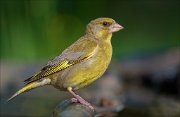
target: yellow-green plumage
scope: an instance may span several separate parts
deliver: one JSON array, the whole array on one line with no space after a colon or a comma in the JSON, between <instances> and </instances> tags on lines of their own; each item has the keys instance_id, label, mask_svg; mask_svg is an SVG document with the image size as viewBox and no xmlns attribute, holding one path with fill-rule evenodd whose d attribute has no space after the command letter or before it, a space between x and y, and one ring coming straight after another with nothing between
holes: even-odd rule
<instances>
[{"instance_id":1,"label":"yellow-green plumage","mask_svg":"<svg viewBox=\"0 0 180 117\"><path fill-rule=\"evenodd\" d=\"M98 18L98 19L91 21L87 26L85 34L73 44L65 50L58 56L54 59L48 62L46 66L41 69L42 70L30 78L26 80L25 79L26 86L10 98L11 99L20 94L33 88L49 84L61 90L77 90L90 84L94 81L98 79L104 73L108 66L110 62L112 55L112 50L111 41L112 33L113 33L123 28L112 19L110 18Z\"/></svg>"}]
</instances>

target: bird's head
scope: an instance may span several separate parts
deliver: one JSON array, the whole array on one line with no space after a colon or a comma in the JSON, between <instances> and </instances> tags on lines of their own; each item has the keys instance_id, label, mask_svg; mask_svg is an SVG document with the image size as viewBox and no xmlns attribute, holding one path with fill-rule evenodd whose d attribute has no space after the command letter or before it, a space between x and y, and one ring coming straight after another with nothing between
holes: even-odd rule
<instances>
[{"instance_id":1,"label":"bird's head","mask_svg":"<svg viewBox=\"0 0 180 117\"><path fill-rule=\"evenodd\" d=\"M117 23L116 22L116 21L111 18L99 18L94 20L93 20L87 25L86 34L89 34L95 36L97 38L104 38L106 36L112 35L113 32L116 32L122 29L123 29L123 27Z\"/></svg>"}]
</instances>

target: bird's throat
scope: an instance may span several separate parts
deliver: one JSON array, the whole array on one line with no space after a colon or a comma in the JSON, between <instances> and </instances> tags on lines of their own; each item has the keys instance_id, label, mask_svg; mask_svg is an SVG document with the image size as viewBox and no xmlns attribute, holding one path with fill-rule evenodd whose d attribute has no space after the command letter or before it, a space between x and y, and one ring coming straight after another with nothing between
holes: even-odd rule
<instances>
[{"instance_id":1,"label":"bird's throat","mask_svg":"<svg viewBox=\"0 0 180 117\"><path fill-rule=\"evenodd\" d=\"M97 37L95 38L103 42L109 42L107 43L111 42L112 34L113 33L109 33L99 32L98 35L97 33L95 37Z\"/></svg>"},{"instance_id":2,"label":"bird's throat","mask_svg":"<svg viewBox=\"0 0 180 117\"><path fill-rule=\"evenodd\" d=\"M105 41L108 42L110 42L112 37L112 33L108 34L105 38Z\"/></svg>"}]
</instances>

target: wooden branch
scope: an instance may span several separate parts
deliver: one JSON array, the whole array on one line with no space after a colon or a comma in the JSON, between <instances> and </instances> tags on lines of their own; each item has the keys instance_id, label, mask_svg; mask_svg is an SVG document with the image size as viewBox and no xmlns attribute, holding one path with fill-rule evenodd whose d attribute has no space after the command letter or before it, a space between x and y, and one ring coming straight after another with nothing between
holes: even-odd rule
<instances>
[{"instance_id":1,"label":"wooden branch","mask_svg":"<svg viewBox=\"0 0 180 117\"><path fill-rule=\"evenodd\" d=\"M93 117L95 113L88 107L83 105L79 103L72 103L71 100L66 100L64 101L59 103L56 107L53 112L53 116L51 117Z\"/></svg>"}]
</instances>

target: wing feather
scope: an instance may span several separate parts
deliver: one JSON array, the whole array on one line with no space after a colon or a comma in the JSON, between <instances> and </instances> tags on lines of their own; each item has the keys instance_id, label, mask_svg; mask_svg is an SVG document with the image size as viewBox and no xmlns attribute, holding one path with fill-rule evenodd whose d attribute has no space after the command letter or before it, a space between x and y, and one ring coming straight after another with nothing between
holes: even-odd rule
<instances>
[{"instance_id":1,"label":"wing feather","mask_svg":"<svg viewBox=\"0 0 180 117\"><path fill-rule=\"evenodd\" d=\"M74 45L70 46L70 48L66 50L59 56L58 56L54 59L48 62L49 63L33 76L29 78L24 81L27 85L28 84L35 81L40 80L43 78L58 72L63 70L71 66L79 63L90 58L93 54L93 52L96 46L96 43L94 43L94 45L89 49L85 47L80 46L80 45L84 45L81 42L77 44L75 43ZM74 48L72 47L80 47L79 49L81 50L76 49L76 52L70 51L70 52L68 51ZM92 46L92 43L91 44Z\"/></svg>"}]
</instances>

